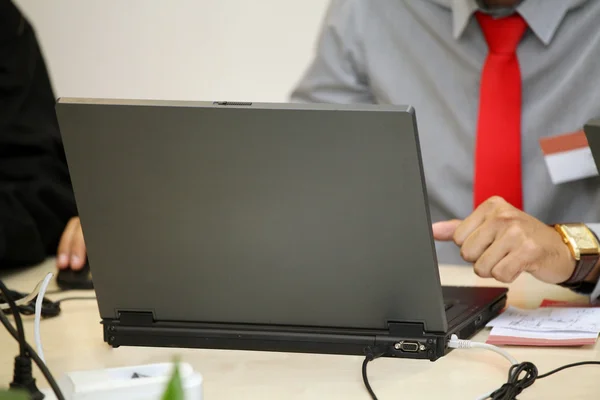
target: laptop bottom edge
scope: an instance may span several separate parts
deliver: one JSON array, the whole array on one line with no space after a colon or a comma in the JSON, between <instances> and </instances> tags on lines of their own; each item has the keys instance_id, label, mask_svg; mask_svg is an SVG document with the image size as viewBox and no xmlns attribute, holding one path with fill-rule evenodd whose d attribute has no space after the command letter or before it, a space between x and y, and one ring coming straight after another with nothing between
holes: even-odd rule
<instances>
[{"instance_id":1,"label":"laptop bottom edge","mask_svg":"<svg viewBox=\"0 0 600 400\"><path fill-rule=\"evenodd\" d=\"M382 352L384 357L419 359L434 361L444 356L451 350L447 345L451 335L455 334L462 339L469 339L478 332L505 307L506 299L504 295L495 302L463 318L457 319L456 324L449 320L449 328L447 332L425 332L421 324L390 323L388 330L375 331L343 329L304 328L218 324L208 324L188 322L169 322L155 321L151 318L128 318L122 315L120 320L106 319L102 321L104 328L104 341L113 347L128 346L239 350L363 356L375 347Z\"/></svg>"}]
</instances>

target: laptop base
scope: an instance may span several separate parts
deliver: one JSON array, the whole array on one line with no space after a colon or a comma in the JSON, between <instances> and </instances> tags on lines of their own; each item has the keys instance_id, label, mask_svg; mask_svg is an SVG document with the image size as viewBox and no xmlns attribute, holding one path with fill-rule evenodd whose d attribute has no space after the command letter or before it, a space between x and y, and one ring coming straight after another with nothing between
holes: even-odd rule
<instances>
[{"instance_id":1,"label":"laptop base","mask_svg":"<svg viewBox=\"0 0 600 400\"><path fill-rule=\"evenodd\" d=\"M452 324L452 307L447 311L450 325L448 332L425 332L421 323L410 323L390 322L388 330L343 329L339 328L266 326L237 324L156 321L151 312L120 312L120 319L106 319L102 321L104 328L104 341L113 347L129 346L191 348L286 352L349 355L365 355L366 349L376 347L383 352L383 357L436 360L445 355L451 350L447 345L451 335L455 334L462 339L468 339L485 327L486 323L499 314L506 304L506 289L483 288L443 287L446 291L460 293L481 293L486 292L497 295L497 300L482 307L478 305L465 305L458 299L450 299L458 302L455 319L459 321L456 325Z\"/></svg>"}]
</instances>

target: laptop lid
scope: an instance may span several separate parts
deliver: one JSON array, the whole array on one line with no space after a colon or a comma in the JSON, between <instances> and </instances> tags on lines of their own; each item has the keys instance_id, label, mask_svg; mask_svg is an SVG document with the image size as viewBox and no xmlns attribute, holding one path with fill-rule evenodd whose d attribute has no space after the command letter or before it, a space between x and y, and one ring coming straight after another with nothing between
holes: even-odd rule
<instances>
[{"instance_id":1,"label":"laptop lid","mask_svg":"<svg viewBox=\"0 0 600 400\"><path fill-rule=\"evenodd\" d=\"M411 107L358 105L270 104L110 100L94 99L59 99L57 112L93 274L101 318L116 319L123 310L151 311L157 320L386 330L389 321L422 322L426 330L444 332L447 327L434 244L432 235L414 111Z\"/></svg>"},{"instance_id":2,"label":"laptop lid","mask_svg":"<svg viewBox=\"0 0 600 400\"><path fill-rule=\"evenodd\" d=\"M600 171L600 119L592 119L585 125L584 130L593 157L598 171Z\"/></svg>"}]
</instances>

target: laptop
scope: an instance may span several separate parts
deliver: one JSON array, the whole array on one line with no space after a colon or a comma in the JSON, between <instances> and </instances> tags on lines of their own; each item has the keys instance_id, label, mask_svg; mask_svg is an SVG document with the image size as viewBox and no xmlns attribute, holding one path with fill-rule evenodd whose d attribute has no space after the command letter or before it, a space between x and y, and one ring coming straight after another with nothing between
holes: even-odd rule
<instances>
[{"instance_id":1,"label":"laptop","mask_svg":"<svg viewBox=\"0 0 600 400\"><path fill-rule=\"evenodd\" d=\"M378 105L272 104L241 102L186 102L61 98L56 108L89 256L105 341L112 346L145 346L249 350L362 355L368 346L383 346L388 357L436 360L451 350L446 346L452 334L468 339L506 306L506 288L441 287L414 111L411 107Z\"/></svg>"},{"instance_id":2,"label":"laptop","mask_svg":"<svg viewBox=\"0 0 600 400\"><path fill-rule=\"evenodd\" d=\"M585 125L584 130L590 149L593 158L596 166L597 170L600 171L600 119L592 119Z\"/></svg>"}]
</instances>

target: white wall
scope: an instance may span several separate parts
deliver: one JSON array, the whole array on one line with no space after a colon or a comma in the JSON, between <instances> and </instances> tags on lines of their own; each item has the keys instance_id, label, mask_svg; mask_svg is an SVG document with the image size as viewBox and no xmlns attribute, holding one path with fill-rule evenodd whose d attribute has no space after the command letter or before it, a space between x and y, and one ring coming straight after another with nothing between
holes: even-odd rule
<instances>
[{"instance_id":1,"label":"white wall","mask_svg":"<svg viewBox=\"0 0 600 400\"><path fill-rule=\"evenodd\" d=\"M329 0L305 0L297 1L275 0L14 0L36 28L46 58L57 97L93 97L150 99L285 101L311 59L317 35Z\"/></svg>"}]
</instances>

